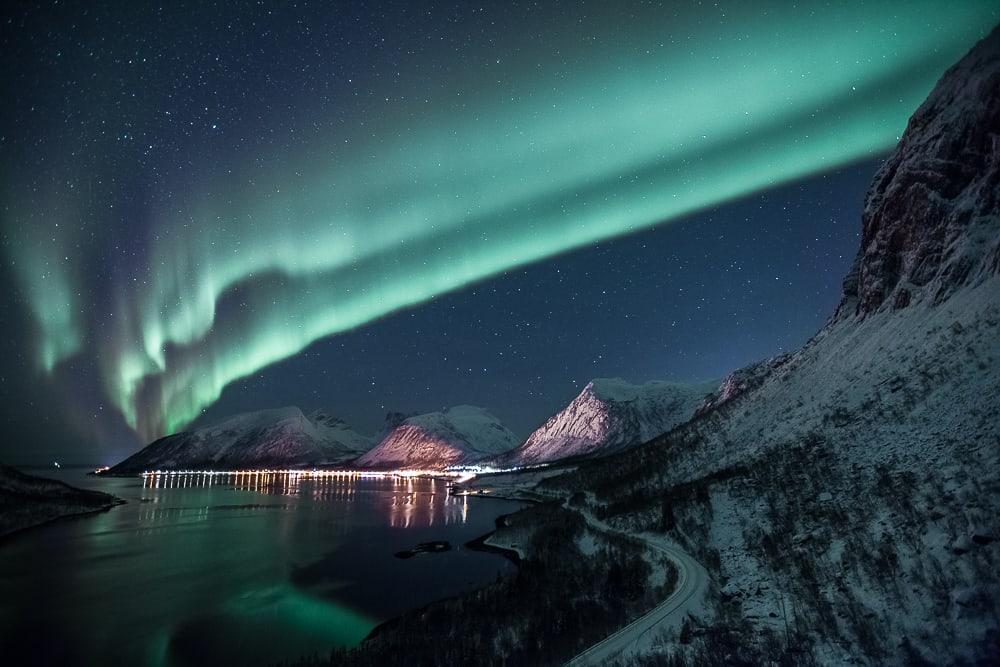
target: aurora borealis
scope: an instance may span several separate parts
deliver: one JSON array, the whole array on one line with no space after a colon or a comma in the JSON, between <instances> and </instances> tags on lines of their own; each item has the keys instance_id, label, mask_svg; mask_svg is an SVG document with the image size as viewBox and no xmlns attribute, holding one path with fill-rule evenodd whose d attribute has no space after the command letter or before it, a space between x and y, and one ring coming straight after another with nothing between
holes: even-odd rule
<instances>
[{"instance_id":1,"label":"aurora borealis","mask_svg":"<svg viewBox=\"0 0 1000 667\"><path fill-rule=\"evenodd\" d=\"M891 147L939 75L999 20L995 2L846 3L829 6L755 5L634 7L555 4L545 9L387 6L362 26L358 6L181 11L137 10L131 15L64 9L28 11L7 23L4 40L23 67L8 83L8 98L19 102L4 113L2 214L4 256L34 326L29 353L39 374L58 383L59 367L76 359L95 372L103 397L144 440L177 431L217 400L225 387L324 339L508 271L883 153ZM468 39L455 40L456 23Z\"/></svg>"}]
</instances>

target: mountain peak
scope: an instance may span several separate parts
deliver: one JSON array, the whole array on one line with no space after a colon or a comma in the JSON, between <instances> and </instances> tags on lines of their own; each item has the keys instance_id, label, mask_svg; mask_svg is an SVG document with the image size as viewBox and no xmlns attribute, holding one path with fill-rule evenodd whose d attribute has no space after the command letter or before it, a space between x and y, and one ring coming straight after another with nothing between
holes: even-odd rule
<instances>
[{"instance_id":1,"label":"mountain peak","mask_svg":"<svg viewBox=\"0 0 1000 667\"><path fill-rule=\"evenodd\" d=\"M357 460L361 466L389 468L398 467L438 469L454 465L471 463L513 448L517 443L516 437L494 416L484 408L468 405L459 405L439 411L416 415L406 418L388 432L377 445Z\"/></svg>"},{"instance_id":2,"label":"mountain peak","mask_svg":"<svg viewBox=\"0 0 1000 667\"><path fill-rule=\"evenodd\" d=\"M350 429L345 422L322 411L315 411L307 417L298 407L288 406L238 414L212 424L161 438L112 468L111 473L132 473L146 470L197 469L231 469L269 467L297 467L342 462L353 458L371 445L371 439Z\"/></svg>"},{"instance_id":3,"label":"mountain peak","mask_svg":"<svg viewBox=\"0 0 1000 667\"><path fill-rule=\"evenodd\" d=\"M594 489L609 524L666 535L700 560L721 594L702 609L704 627L728 628L735 604L747 622L732 644L746 647L773 637L773 619L788 611L788 626L806 629L795 644L823 664L916 662L937 664L989 662L995 656L993 598L979 592L1000 590L997 568L979 566L996 558L994 539L1000 483L1000 422L996 417L1000 377L1000 30L996 30L945 76L911 120L899 146L879 172L866 198L862 243L835 316L802 349L735 371L706 403L701 416L640 447L547 481L548 489ZM679 663L696 662L706 654L678 648ZM886 582L907 582L887 596ZM840 622L851 617L866 619L859 625Z\"/></svg>"},{"instance_id":4,"label":"mountain peak","mask_svg":"<svg viewBox=\"0 0 1000 667\"><path fill-rule=\"evenodd\" d=\"M522 465L549 462L570 457L610 453L649 440L690 418L706 396L717 387L717 382L691 385L657 381L634 385L620 378L599 378L590 381L570 403L535 431L518 448L498 458L501 465Z\"/></svg>"}]
</instances>

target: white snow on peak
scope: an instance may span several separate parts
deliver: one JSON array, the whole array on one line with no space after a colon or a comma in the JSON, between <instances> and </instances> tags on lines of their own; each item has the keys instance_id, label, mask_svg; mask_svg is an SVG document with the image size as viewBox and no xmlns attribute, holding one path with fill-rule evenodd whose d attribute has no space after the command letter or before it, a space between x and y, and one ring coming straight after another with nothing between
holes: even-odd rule
<instances>
[{"instance_id":1,"label":"white snow on peak","mask_svg":"<svg viewBox=\"0 0 1000 667\"><path fill-rule=\"evenodd\" d=\"M371 446L372 438L354 432L341 420L319 411L307 416L297 407L290 406L238 414L219 422L159 439L114 468L116 472L131 472L156 469L203 468L217 467L227 469L261 466L299 466L341 462L353 458Z\"/></svg>"},{"instance_id":2,"label":"white snow on peak","mask_svg":"<svg viewBox=\"0 0 1000 667\"><path fill-rule=\"evenodd\" d=\"M461 405L438 412L433 412L409 417L387 434L380 442L356 461L359 465L374 467L401 467L442 468L452 465L472 463L488 456L495 455L513 448L517 443L516 436L500 423L498 419L486 410L475 406Z\"/></svg>"},{"instance_id":3,"label":"white snow on peak","mask_svg":"<svg viewBox=\"0 0 1000 667\"><path fill-rule=\"evenodd\" d=\"M717 388L718 382L691 385L657 381L636 385L621 379L601 379L591 380L572 402L538 429L517 449L499 458L499 463L519 465L549 462L573 456L604 454L642 443L659 435L692 417L705 396Z\"/></svg>"}]
</instances>

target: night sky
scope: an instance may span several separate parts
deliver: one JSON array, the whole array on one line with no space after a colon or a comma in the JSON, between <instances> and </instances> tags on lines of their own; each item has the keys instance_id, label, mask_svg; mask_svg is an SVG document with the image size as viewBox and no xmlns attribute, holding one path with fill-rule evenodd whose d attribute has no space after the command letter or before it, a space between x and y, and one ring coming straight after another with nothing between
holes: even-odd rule
<instances>
[{"instance_id":1,"label":"night sky","mask_svg":"<svg viewBox=\"0 0 1000 667\"><path fill-rule=\"evenodd\" d=\"M704 380L803 343L829 315L858 241L861 201L870 177L938 76L999 20L995 2L838 3L835 8L785 3L452 3L55 3L9 8L0 27L5 63L0 131L3 351L0 361L0 460L113 462L149 439L238 411L291 404L331 410L363 431L375 431L387 410L422 411L462 403L482 404L523 437L593 378Z\"/></svg>"}]
</instances>

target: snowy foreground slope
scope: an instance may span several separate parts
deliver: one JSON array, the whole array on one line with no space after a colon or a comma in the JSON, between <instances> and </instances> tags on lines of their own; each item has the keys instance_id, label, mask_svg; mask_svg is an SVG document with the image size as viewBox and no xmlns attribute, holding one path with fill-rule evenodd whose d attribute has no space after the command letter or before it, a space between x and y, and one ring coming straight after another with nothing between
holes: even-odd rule
<instances>
[{"instance_id":1,"label":"snowy foreground slope","mask_svg":"<svg viewBox=\"0 0 1000 667\"><path fill-rule=\"evenodd\" d=\"M690 418L708 395L718 387L718 382L696 385L656 382L634 385L619 379L595 379L590 382L576 398L530 435L520 446L498 458L496 463L501 466L518 466L550 462L570 457L605 454L647 441L667 431Z\"/></svg>"},{"instance_id":2,"label":"snowy foreground slope","mask_svg":"<svg viewBox=\"0 0 1000 667\"><path fill-rule=\"evenodd\" d=\"M590 490L591 511L617 528L661 534L679 544L706 567L712 580L707 608L679 633L665 632L635 645L631 661L654 662L673 656L685 661L726 656L727 662L785 658L794 663L939 664L965 661L1000 662L1000 183L1000 31L996 30L944 76L912 118L898 146L875 178L866 198L861 249L844 285L844 299L827 325L800 351L742 374L753 380L720 400L710 400L695 419L644 445L540 483L539 492Z\"/></svg>"},{"instance_id":3,"label":"snowy foreground slope","mask_svg":"<svg viewBox=\"0 0 1000 667\"><path fill-rule=\"evenodd\" d=\"M217 424L161 438L109 470L108 474L128 474L150 470L185 469L217 469L226 470L260 467L296 467L343 462L354 458L371 446L372 439L354 432L343 422L323 412L315 412L307 416L294 406L237 415Z\"/></svg>"},{"instance_id":4,"label":"snowy foreground slope","mask_svg":"<svg viewBox=\"0 0 1000 667\"><path fill-rule=\"evenodd\" d=\"M473 463L509 450L517 444L517 438L490 413L479 407L463 405L454 407L441 412L432 412L407 418L390 430L382 440L355 462L358 466L384 468L442 469L448 466Z\"/></svg>"}]
</instances>

